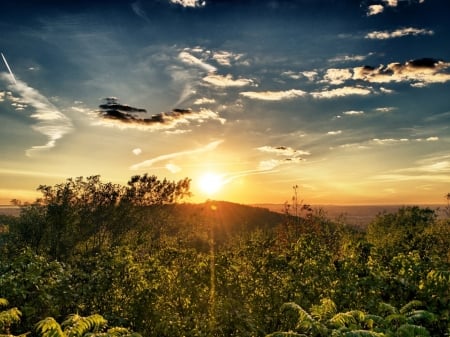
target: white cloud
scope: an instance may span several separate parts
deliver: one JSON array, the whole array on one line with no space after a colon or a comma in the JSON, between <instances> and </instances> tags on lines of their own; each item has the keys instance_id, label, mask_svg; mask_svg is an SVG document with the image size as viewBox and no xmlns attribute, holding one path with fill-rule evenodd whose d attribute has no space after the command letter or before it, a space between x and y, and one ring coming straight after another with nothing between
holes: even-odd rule
<instances>
[{"instance_id":1,"label":"white cloud","mask_svg":"<svg viewBox=\"0 0 450 337\"><path fill-rule=\"evenodd\" d=\"M37 90L31 87L26 83L20 80L16 80L16 84L10 86L12 90L17 91L21 98L22 103L33 107L36 111L30 116L38 122L32 126L34 130L46 136L48 140L46 144L33 146L25 152L27 156L32 156L34 153L52 148L56 145L56 141L60 139L65 135L73 130L73 126L71 120L61 112L44 96ZM10 81L8 77L5 73L0 73L0 78L6 81Z\"/></svg>"},{"instance_id":2,"label":"white cloud","mask_svg":"<svg viewBox=\"0 0 450 337\"><path fill-rule=\"evenodd\" d=\"M281 156L292 157L296 157L304 155L310 155L310 152L306 151L298 150L296 150L290 147L281 146L277 147L267 146L263 146L257 148L259 151L269 153L275 154Z\"/></svg>"},{"instance_id":3,"label":"white cloud","mask_svg":"<svg viewBox=\"0 0 450 337\"><path fill-rule=\"evenodd\" d=\"M383 0L386 4L387 6L392 7L396 7L398 4L398 0Z\"/></svg>"},{"instance_id":4,"label":"white cloud","mask_svg":"<svg viewBox=\"0 0 450 337\"><path fill-rule=\"evenodd\" d=\"M402 143L409 142L409 139L405 138L397 139L393 138L389 138L381 139L375 138L371 140L378 145L385 145L389 144Z\"/></svg>"},{"instance_id":5,"label":"white cloud","mask_svg":"<svg viewBox=\"0 0 450 337\"><path fill-rule=\"evenodd\" d=\"M355 116L358 115L363 115L364 113L364 111L360 111L350 110L351 111L346 111L342 113L345 115Z\"/></svg>"},{"instance_id":6,"label":"white cloud","mask_svg":"<svg viewBox=\"0 0 450 337\"><path fill-rule=\"evenodd\" d=\"M347 87L338 88L330 90L326 90L319 92L312 92L311 95L315 98L319 99L324 98L329 98L342 97L352 95L362 95L362 96L371 94L372 90L368 88L359 87L355 87L345 86Z\"/></svg>"},{"instance_id":7,"label":"white cloud","mask_svg":"<svg viewBox=\"0 0 450 337\"><path fill-rule=\"evenodd\" d=\"M242 78L234 80L230 74L229 74L225 76L213 74L211 74L203 78L203 82L204 81L215 86L222 87L241 87L249 85L250 85L254 82L250 79L246 79Z\"/></svg>"},{"instance_id":8,"label":"white cloud","mask_svg":"<svg viewBox=\"0 0 450 337\"><path fill-rule=\"evenodd\" d=\"M354 68L354 72L353 79L358 80L363 80L368 82L377 83L403 82L407 81L414 82L413 85L417 86L417 85L421 86L432 83L444 83L450 81L450 74L446 72L449 67L450 69L450 63L446 63L442 61L431 59L420 59L418 60L412 60L403 64L399 63L391 63L386 66L380 65L378 68L368 67L367 66ZM386 92L387 88L383 90Z\"/></svg>"},{"instance_id":9,"label":"white cloud","mask_svg":"<svg viewBox=\"0 0 450 337\"><path fill-rule=\"evenodd\" d=\"M370 16L379 14L383 12L384 11L384 7L382 5L378 5L378 4L376 5L372 5L368 6L367 16Z\"/></svg>"},{"instance_id":10,"label":"white cloud","mask_svg":"<svg viewBox=\"0 0 450 337\"><path fill-rule=\"evenodd\" d=\"M327 82L334 85L338 85L343 83L347 80L351 79L352 77L352 72L348 69L341 69L329 68L331 69L327 69L324 79Z\"/></svg>"},{"instance_id":11,"label":"white cloud","mask_svg":"<svg viewBox=\"0 0 450 337\"><path fill-rule=\"evenodd\" d=\"M232 62L235 62L242 58L245 54L237 54L227 51L217 51L213 53L212 58L213 59L218 63L223 66L228 66L228 67L232 65Z\"/></svg>"},{"instance_id":12,"label":"white cloud","mask_svg":"<svg viewBox=\"0 0 450 337\"><path fill-rule=\"evenodd\" d=\"M211 104L215 103L216 102L215 99L204 98L200 98L194 101L194 105Z\"/></svg>"},{"instance_id":13,"label":"white cloud","mask_svg":"<svg viewBox=\"0 0 450 337\"><path fill-rule=\"evenodd\" d=\"M435 136L430 137L426 138L426 141L435 142L433 141L438 141L439 139L439 137Z\"/></svg>"},{"instance_id":14,"label":"white cloud","mask_svg":"<svg viewBox=\"0 0 450 337\"><path fill-rule=\"evenodd\" d=\"M184 7L194 7L192 8L198 7L202 7L206 5L206 1L200 0L169 0L171 3L180 5Z\"/></svg>"},{"instance_id":15,"label":"white cloud","mask_svg":"<svg viewBox=\"0 0 450 337\"><path fill-rule=\"evenodd\" d=\"M158 162L164 161L171 160L175 158L186 156L198 155L198 154L214 150L223 142L223 140L219 140L210 143L202 147L191 150L189 150L163 155L150 159L144 161L133 165L129 168L132 170L138 170L147 168Z\"/></svg>"},{"instance_id":16,"label":"white cloud","mask_svg":"<svg viewBox=\"0 0 450 337\"><path fill-rule=\"evenodd\" d=\"M291 99L299 97L305 96L307 93L301 90L291 89L292 90L280 91L274 91L252 92L241 92L240 95L241 95L248 98L261 100L272 101L278 101L286 99Z\"/></svg>"},{"instance_id":17,"label":"white cloud","mask_svg":"<svg viewBox=\"0 0 450 337\"><path fill-rule=\"evenodd\" d=\"M342 130L337 130L335 131L331 131L327 132L327 135L337 135L342 134Z\"/></svg>"},{"instance_id":18,"label":"white cloud","mask_svg":"<svg viewBox=\"0 0 450 337\"><path fill-rule=\"evenodd\" d=\"M142 152L143 151L139 148L136 148L132 150L132 153L137 156L141 154Z\"/></svg>"},{"instance_id":19,"label":"white cloud","mask_svg":"<svg viewBox=\"0 0 450 337\"><path fill-rule=\"evenodd\" d=\"M350 55L338 56L329 60L329 62L340 62L363 61L373 54L374 53L369 53L366 55Z\"/></svg>"},{"instance_id":20,"label":"white cloud","mask_svg":"<svg viewBox=\"0 0 450 337\"><path fill-rule=\"evenodd\" d=\"M390 112L396 109L395 107L381 107L374 109L378 112L382 112L384 113L386 112Z\"/></svg>"},{"instance_id":21,"label":"white cloud","mask_svg":"<svg viewBox=\"0 0 450 337\"><path fill-rule=\"evenodd\" d=\"M290 71L286 71L281 74L282 76L286 76L292 79L296 80L300 79L304 77L311 81L315 80L315 79L318 75L319 74L315 71L308 71L298 72Z\"/></svg>"},{"instance_id":22,"label":"white cloud","mask_svg":"<svg viewBox=\"0 0 450 337\"><path fill-rule=\"evenodd\" d=\"M210 65L198 58L192 55L186 51L181 51L178 56L179 58L182 62L187 64L196 66L206 71L207 72L214 72L217 70L214 66Z\"/></svg>"},{"instance_id":23,"label":"white cloud","mask_svg":"<svg viewBox=\"0 0 450 337\"><path fill-rule=\"evenodd\" d=\"M166 169L172 173L177 173L181 171L181 168L178 166L174 164L173 164L170 163L165 165Z\"/></svg>"},{"instance_id":24,"label":"white cloud","mask_svg":"<svg viewBox=\"0 0 450 337\"><path fill-rule=\"evenodd\" d=\"M408 28L404 28L393 31L376 31L368 33L365 37L365 38L370 39L385 39L396 38L411 35L415 36L422 35L432 35L435 33L431 30L421 29L410 27L406 27Z\"/></svg>"}]
</instances>

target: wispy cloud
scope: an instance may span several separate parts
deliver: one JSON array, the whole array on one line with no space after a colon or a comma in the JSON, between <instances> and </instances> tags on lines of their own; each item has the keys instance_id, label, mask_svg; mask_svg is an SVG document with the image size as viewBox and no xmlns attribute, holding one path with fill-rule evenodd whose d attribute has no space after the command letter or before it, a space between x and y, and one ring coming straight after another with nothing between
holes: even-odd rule
<instances>
[{"instance_id":1,"label":"wispy cloud","mask_svg":"<svg viewBox=\"0 0 450 337\"><path fill-rule=\"evenodd\" d=\"M193 55L186 51L181 51L178 56L181 61L186 64L195 66L200 68L206 71L207 72L213 72L217 71L217 68L209 64Z\"/></svg>"},{"instance_id":2,"label":"wispy cloud","mask_svg":"<svg viewBox=\"0 0 450 337\"><path fill-rule=\"evenodd\" d=\"M31 87L26 83L17 79L15 84L9 87L11 90L17 92L23 103L34 108L36 110L29 116L38 122L31 127L36 131L42 134L48 138L47 144L41 145L36 145L25 151L27 156L31 156L38 152L52 148L56 145L56 141L60 139L65 135L73 130L73 126L71 120L61 112L43 95L37 90ZM0 77L4 80L8 80L8 75L4 73L0 73Z\"/></svg>"},{"instance_id":3,"label":"wispy cloud","mask_svg":"<svg viewBox=\"0 0 450 337\"><path fill-rule=\"evenodd\" d=\"M333 135L338 135L342 134L342 130L332 130L334 131L329 131L328 130L327 135L331 135L335 136Z\"/></svg>"},{"instance_id":4,"label":"wispy cloud","mask_svg":"<svg viewBox=\"0 0 450 337\"><path fill-rule=\"evenodd\" d=\"M369 53L365 55L349 55L337 56L329 60L329 62L351 62L356 61L360 62L365 60L369 57L373 55L373 53Z\"/></svg>"},{"instance_id":5,"label":"wispy cloud","mask_svg":"<svg viewBox=\"0 0 450 337\"><path fill-rule=\"evenodd\" d=\"M237 79L233 79L232 75L229 74L225 76L220 75L216 74L211 74L203 78L203 82L204 81L215 86L222 87L241 87L253 84L253 81L250 79L241 78Z\"/></svg>"},{"instance_id":6,"label":"wispy cloud","mask_svg":"<svg viewBox=\"0 0 450 337\"><path fill-rule=\"evenodd\" d=\"M352 116L360 116L364 114L364 111L357 110L359 111L353 110L349 110L351 111L347 111L343 112L343 115Z\"/></svg>"},{"instance_id":7,"label":"wispy cloud","mask_svg":"<svg viewBox=\"0 0 450 337\"><path fill-rule=\"evenodd\" d=\"M368 33L365 37L365 38L370 39L386 39L397 38L412 35L412 36L425 35L433 35L434 33L432 30L422 29L410 27L406 27L406 28L399 29L392 31L376 31Z\"/></svg>"},{"instance_id":8,"label":"wispy cloud","mask_svg":"<svg viewBox=\"0 0 450 337\"><path fill-rule=\"evenodd\" d=\"M372 93L372 89L363 87L346 86L344 87L329 90L325 90L318 92L312 92L311 94L314 98L321 99L323 98L326 99L334 98L339 97L343 97L353 95L358 95L363 96L368 95Z\"/></svg>"},{"instance_id":9,"label":"wispy cloud","mask_svg":"<svg viewBox=\"0 0 450 337\"><path fill-rule=\"evenodd\" d=\"M259 147L256 149L262 152L269 153L281 156L292 157L296 157L306 155L310 155L310 152L301 150L297 150L290 147L282 146L272 147L274 146L261 146L263 147Z\"/></svg>"},{"instance_id":10,"label":"wispy cloud","mask_svg":"<svg viewBox=\"0 0 450 337\"><path fill-rule=\"evenodd\" d=\"M304 91L295 89L283 91L273 91L251 92L241 92L240 95L248 98L260 100L271 101L278 101L288 99L292 99L304 96L308 94Z\"/></svg>"},{"instance_id":11,"label":"wispy cloud","mask_svg":"<svg viewBox=\"0 0 450 337\"><path fill-rule=\"evenodd\" d=\"M198 98L200 99L196 99L193 104L196 105L209 104L213 104L217 101L215 99L207 98Z\"/></svg>"},{"instance_id":12,"label":"wispy cloud","mask_svg":"<svg viewBox=\"0 0 450 337\"><path fill-rule=\"evenodd\" d=\"M164 161L168 161L176 158L197 155L201 153L208 152L216 149L219 145L223 143L223 140L219 140L210 143L202 147L191 150L182 151L163 155L150 159L141 162L133 165L129 168L132 170L138 170L145 169L152 166L156 163Z\"/></svg>"},{"instance_id":13,"label":"wispy cloud","mask_svg":"<svg viewBox=\"0 0 450 337\"><path fill-rule=\"evenodd\" d=\"M270 171L282 165L289 164L298 163L304 160L303 156L310 155L310 152L301 150L297 150L290 147L282 146L272 147L274 146L264 146L256 148L261 152L275 155L278 157L285 157L281 159L275 158L260 161L258 168L258 170L263 171Z\"/></svg>"}]
</instances>

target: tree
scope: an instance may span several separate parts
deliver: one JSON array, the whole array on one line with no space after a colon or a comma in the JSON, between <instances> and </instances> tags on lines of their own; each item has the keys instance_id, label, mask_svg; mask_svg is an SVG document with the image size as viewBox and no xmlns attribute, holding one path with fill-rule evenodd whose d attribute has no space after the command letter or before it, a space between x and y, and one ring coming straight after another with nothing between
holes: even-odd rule
<instances>
[{"instance_id":1,"label":"tree","mask_svg":"<svg viewBox=\"0 0 450 337\"><path fill-rule=\"evenodd\" d=\"M36 330L41 337L101 337L140 337L140 335L123 328L107 328L107 320L98 314L95 314L85 317L80 316L76 314L73 314L68 316L64 322L60 325L53 317L48 317L40 321L36 325Z\"/></svg>"},{"instance_id":2,"label":"tree","mask_svg":"<svg viewBox=\"0 0 450 337\"><path fill-rule=\"evenodd\" d=\"M11 326L14 324L19 322L21 318L22 312L21 314L20 310L16 307L8 309L1 311L0 312L0 336L12 336L11 333ZM7 307L9 303L8 302L5 298L0 298L0 308L3 307Z\"/></svg>"},{"instance_id":3,"label":"tree","mask_svg":"<svg viewBox=\"0 0 450 337\"><path fill-rule=\"evenodd\" d=\"M17 222L10 228L18 243L31 247L38 254L48 254L52 259L66 260L75 253L92 252L97 252L135 240L144 225L143 219L150 218L149 213L153 210L152 206L159 206L176 202L185 197L189 196L190 180L186 178L177 182L170 181L166 179L160 180L155 176L143 175L132 176L127 186L102 182L99 176L68 178L66 182L52 186L41 185L37 188L43 195L32 204L22 206L20 216Z\"/></svg>"}]
</instances>

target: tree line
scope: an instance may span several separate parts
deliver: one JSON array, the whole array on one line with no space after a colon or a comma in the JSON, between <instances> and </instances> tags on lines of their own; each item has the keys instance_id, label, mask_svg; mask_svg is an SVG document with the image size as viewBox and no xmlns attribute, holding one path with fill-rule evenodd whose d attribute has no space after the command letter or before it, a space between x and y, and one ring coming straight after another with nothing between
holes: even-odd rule
<instances>
[{"instance_id":1,"label":"tree line","mask_svg":"<svg viewBox=\"0 0 450 337\"><path fill-rule=\"evenodd\" d=\"M23 204L19 217L1 216L0 222L0 335L15 336L26 334L33 336L262 336L449 336L450 234L450 216L438 217L435 210L413 206L404 207L393 213L380 213L365 230L348 225L344 220L331 220L322 212L298 204L296 194L293 204L277 222L267 225L262 216L260 227L243 225L230 228L223 219L234 209L212 201L206 202L201 209L175 216L173 205L190 194L190 179L174 182L147 175L132 177L126 186L102 182L99 176L70 179L54 186L39 186L42 197L30 204Z\"/></svg>"}]
</instances>

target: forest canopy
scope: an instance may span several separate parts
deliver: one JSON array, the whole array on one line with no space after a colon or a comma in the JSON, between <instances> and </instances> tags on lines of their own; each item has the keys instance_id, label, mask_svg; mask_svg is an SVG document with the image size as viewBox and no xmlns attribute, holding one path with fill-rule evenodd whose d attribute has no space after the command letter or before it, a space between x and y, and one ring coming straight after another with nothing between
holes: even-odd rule
<instances>
[{"instance_id":1,"label":"forest canopy","mask_svg":"<svg viewBox=\"0 0 450 337\"><path fill-rule=\"evenodd\" d=\"M359 336L444 336L449 334L450 236L450 218L448 213L438 217L438 211L417 206L406 206L393 213L380 213L364 230L347 224L344 219L332 220L323 212L296 204L286 208L285 214L275 214L263 209L212 201L199 205L179 204L190 192L190 179L174 182L147 175L132 177L126 186L102 182L99 176L70 179L54 186L39 185L42 196L33 203L20 205L20 216L0 216L0 336L16 336L24 334L35 336Z\"/></svg>"}]
</instances>

